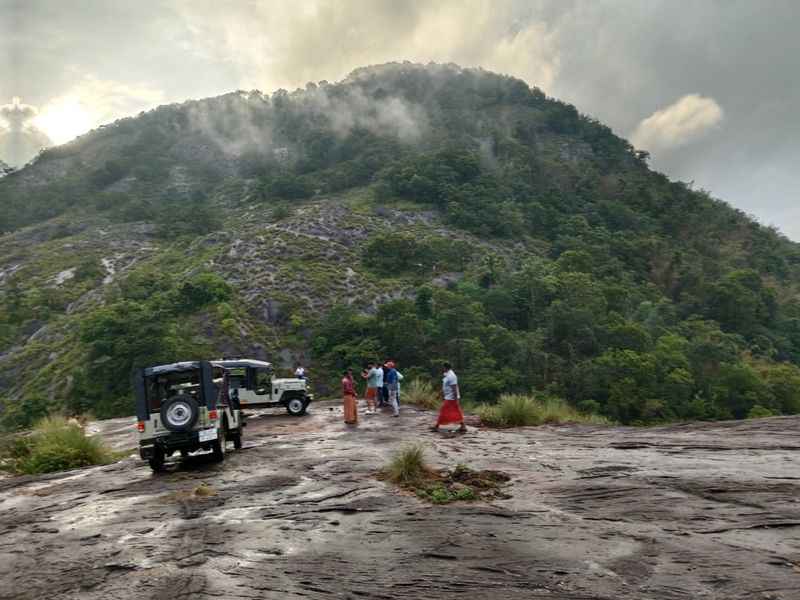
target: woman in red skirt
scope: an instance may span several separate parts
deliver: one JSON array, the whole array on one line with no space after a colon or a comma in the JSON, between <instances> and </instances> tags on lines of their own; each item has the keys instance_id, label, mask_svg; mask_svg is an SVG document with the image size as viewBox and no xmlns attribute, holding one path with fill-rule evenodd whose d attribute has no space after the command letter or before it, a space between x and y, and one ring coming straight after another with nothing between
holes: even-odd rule
<instances>
[{"instance_id":1,"label":"woman in red skirt","mask_svg":"<svg viewBox=\"0 0 800 600\"><path fill-rule=\"evenodd\" d=\"M357 398L354 383L352 369L347 369L341 382L342 386L344 413L344 422L349 425L358 425Z\"/></svg>"},{"instance_id":2,"label":"woman in red skirt","mask_svg":"<svg viewBox=\"0 0 800 600\"><path fill-rule=\"evenodd\" d=\"M467 430L464 421L464 417L459 403L460 399L460 391L458 385L458 379L449 362L445 362L443 366L444 370L442 385L442 396L443 402L441 406L436 424L432 427L432 431L438 431L440 425L444 425L452 423L460 423L459 433L465 433Z\"/></svg>"}]
</instances>

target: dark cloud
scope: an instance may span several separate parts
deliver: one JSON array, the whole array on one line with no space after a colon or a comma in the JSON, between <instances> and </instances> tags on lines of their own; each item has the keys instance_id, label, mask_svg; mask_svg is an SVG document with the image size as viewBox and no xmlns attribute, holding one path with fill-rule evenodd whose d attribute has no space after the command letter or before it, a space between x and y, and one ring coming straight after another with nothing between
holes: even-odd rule
<instances>
[{"instance_id":1,"label":"dark cloud","mask_svg":"<svg viewBox=\"0 0 800 600\"><path fill-rule=\"evenodd\" d=\"M355 67L394 60L455 62L516 75L609 124L619 134L652 147L653 166L680 180L691 181L800 240L795 190L800 189L800 121L793 111L800 103L800 39L795 30L800 18L800 4L792 0L679 2L659 0L524 0L350 1L313 0L288 3L205 0L77 1L58 4L44 0L0 0L0 102L18 96L46 111L49 102L77 97L95 121L134 112L158 102L212 95L235 89L294 87L311 80L338 80Z\"/></svg>"}]
</instances>

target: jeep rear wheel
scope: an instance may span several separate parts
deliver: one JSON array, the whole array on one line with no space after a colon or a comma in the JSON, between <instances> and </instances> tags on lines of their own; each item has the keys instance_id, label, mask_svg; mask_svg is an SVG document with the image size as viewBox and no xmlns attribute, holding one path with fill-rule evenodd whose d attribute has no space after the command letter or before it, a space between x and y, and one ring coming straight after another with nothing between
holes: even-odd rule
<instances>
[{"instance_id":1,"label":"jeep rear wheel","mask_svg":"<svg viewBox=\"0 0 800 600\"><path fill-rule=\"evenodd\" d=\"M286 408L288 413L293 416L299 416L303 415L306 411L307 404L303 399L299 398L291 398L286 404Z\"/></svg>"},{"instance_id":2,"label":"jeep rear wheel","mask_svg":"<svg viewBox=\"0 0 800 600\"><path fill-rule=\"evenodd\" d=\"M227 440L226 439L226 427L221 427L218 432L218 439L212 443L212 454L214 462L221 462L224 460Z\"/></svg>"},{"instance_id":3,"label":"jeep rear wheel","mask_svg":"<svg viewBox=\"0 0 800 600\"><path fill-rule=\"evenodd\" d=\"M148 459L149 464L153 472L157 473L163 471L165 462L165 454L162 448L156 447L152 457Z\"/></svg>"}]
</instances>

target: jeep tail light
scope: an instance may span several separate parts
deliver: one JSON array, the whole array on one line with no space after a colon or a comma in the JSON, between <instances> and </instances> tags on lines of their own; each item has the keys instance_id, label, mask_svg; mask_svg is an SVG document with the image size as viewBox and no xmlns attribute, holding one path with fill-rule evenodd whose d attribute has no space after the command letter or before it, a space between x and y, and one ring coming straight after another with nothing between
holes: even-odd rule
<instances>
[{"instance_id":1,"label":"jeep tail light","mask_svg":"<svg viewBox=\"0 0 800 600\"><path fill-rule=\"evenodd\" d=\"M145 431L145 423L142 421L138 421L137 426L137 431L141 433Z\"/></svg>"},{"instance_id":2,"label":"jeep tail light","mask_svg":"<svg viewBox=\"0 0 800 600\"><path fill-rule=\"evenodd\" d=\"M208 414L210 420L217 420L218 418L218 414L217 410L210 410Z\"/></svg>"}]
</instances>

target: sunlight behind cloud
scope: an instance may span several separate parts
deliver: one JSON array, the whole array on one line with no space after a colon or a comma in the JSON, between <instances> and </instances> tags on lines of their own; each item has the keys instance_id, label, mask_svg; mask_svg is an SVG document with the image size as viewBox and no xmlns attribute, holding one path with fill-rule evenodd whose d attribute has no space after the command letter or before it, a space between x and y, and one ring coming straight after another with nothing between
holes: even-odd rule
<instances>
[{"instance_id":1,"label":"sunlight behind cloud","mask_svg":"<svg viewBox=\"0 0 800 600\"><path fill-rule=\"evenodd\" d=\"M34 124L48 135L55 144L63 144L88 131L93 125L92 117L77 97L72 96L64 96L48 104L45 108L34 120Z\"/></svg>"},{"instance_id":2,"label":"sunlight behind cloud","mask_svg":"<svg viewBox=\"0 0 800 600\"><path fill-rule=\"evenodd\" d=\"M86 76L81 79L65 94L51 100L41 108L38 116L32 121L35 126L43 131L57 144L63 144L88 131L102 124L152 108L164 101L163 93L159 90L146 86L139 86L107 80L102 80L92 76Z\"/></svg>"}]
</instances>

